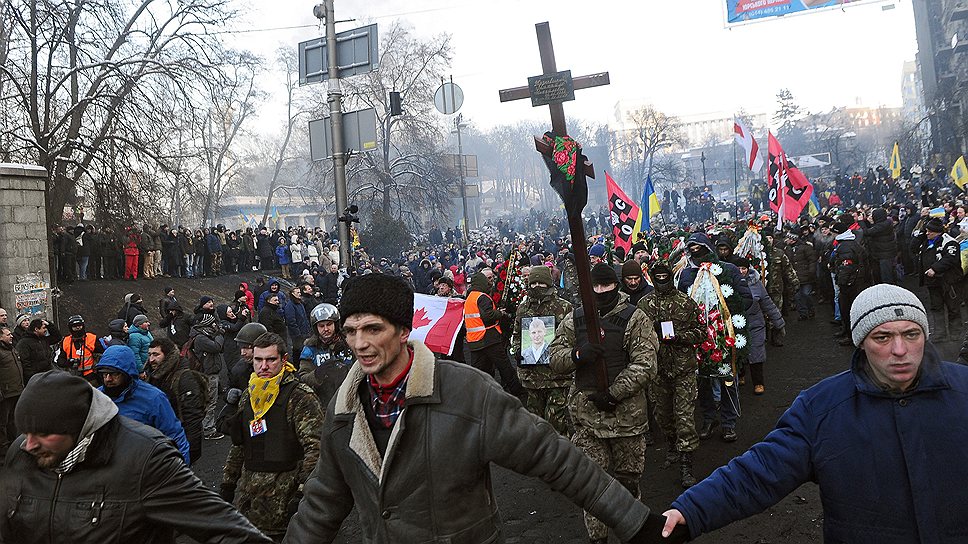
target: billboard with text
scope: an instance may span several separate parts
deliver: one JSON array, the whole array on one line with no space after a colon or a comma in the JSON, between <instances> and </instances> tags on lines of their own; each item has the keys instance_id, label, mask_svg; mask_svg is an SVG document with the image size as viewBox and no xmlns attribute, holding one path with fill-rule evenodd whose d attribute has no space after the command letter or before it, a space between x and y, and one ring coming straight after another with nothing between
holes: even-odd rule
<instances>
[{"instance_id":1,"label":"billboard with text","mask_svg":"<svg viewBox=\"0 0 968 544\"><path fill-rule=\"evenodd\" d=\"M880 2L885 0L726 0L727 14L727 24L737 24L762 19L806 12L813 10L819 10L867 3Z\"/></svg>"}]
</instances>

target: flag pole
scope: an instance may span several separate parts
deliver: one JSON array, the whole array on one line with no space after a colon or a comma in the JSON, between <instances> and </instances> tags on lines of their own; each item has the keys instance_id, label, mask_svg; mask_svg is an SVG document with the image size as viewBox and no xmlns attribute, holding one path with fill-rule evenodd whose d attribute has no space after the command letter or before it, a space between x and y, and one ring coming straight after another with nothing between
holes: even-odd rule
<instances>
[{"instance_id":1,"label":"flag pole","mask_svg":"<svg viewBox=\"0 0 968 544\"><path fill-rule=\"evenodd\" d=\"M734 136L733 140L732 151L733 149L734 190L734 200L735 218L739 220L738 192L738 174L736 156L736 139Z\"/></svg>"}]
</instances>

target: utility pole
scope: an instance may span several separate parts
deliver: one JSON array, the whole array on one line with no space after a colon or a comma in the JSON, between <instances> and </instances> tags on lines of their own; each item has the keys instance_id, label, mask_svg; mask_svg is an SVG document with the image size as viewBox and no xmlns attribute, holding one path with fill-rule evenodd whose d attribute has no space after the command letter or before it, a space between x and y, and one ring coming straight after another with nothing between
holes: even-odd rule
<instances>
[{"instance_id":1,"label":"utility pole","mask_svg":"<svg viewBox=\"0 0 968 544\"><path fill-rule=\"evenodd\" d=\"M326 45L328 60L328 92L327 96L331 121L331 139L333 143L333 155L335 186L336 214L339 218L346 213L348 202L345 166L346 162L346 156L343 139L342 94L337 58L337 43L335 25L336 21L335 16L334 0L324 0L325 19ZM337 221L339 243L340 265L347 268L350 263L350 226L348 222L342 221Z\"/></svg>"},{"instance_id":2,"label":"utility pole","mask_svg":"<svg viewBox=\"0 0 968 544\"><path fill-rule=\"evenodd\" d=\"M458 148L458 163L459 179L462 202L463 220L463 236L465 241L469 240L468 212L468 208L464 170L465 166L464 161L464 157L462 149L461 127L462 119L462 114L458 114L455 119L455 124L457 136Z\"/></svg>"},{"instance_id":3,"label":"utility pole","mask_svg":"<svg viewBox=\"0 0 968 544\"><path fill-rule=\"evenodd\" d=\"M705 166L706 158L703 150L700 160L702 167L703 187L704 192L707 184L706 172L706 168Z\"/></svg>"}]
</instances>

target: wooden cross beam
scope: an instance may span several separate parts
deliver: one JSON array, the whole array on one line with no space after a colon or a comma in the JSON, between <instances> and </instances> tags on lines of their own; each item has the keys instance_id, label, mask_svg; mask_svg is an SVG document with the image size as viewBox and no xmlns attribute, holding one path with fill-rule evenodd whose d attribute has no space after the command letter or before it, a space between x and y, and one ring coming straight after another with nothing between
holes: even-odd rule
<instances>
[{"instance_id":1,"label":"wooden cross beam","mask_svg":"<svg viewBox=\"0 0 968 544\"><path fill-rule=\"evenodd\" d=\"M529 86L498 91L502 102L531 97L533 107L549 105L552 124L552 133L556 136L568 136L562 102L574 99L574 90L610 84L608 72L573 78L570 71L558 72L548 22L536 23L536 29L543 74L529 78ZM579 283L581 299L589 342L593 344L601 344L603 340L590 274L590 266L581 209L570 209L567 214ZM600 357L596 362L596 383L599 391L606 391L609 384L604 360ZM534 137L536 149L548 158L552 155L552 148L541 137ZM583 169L586 177L595 178L593 165L585 160Z\"/></svg>"},{"instance_id":2,"label":"wooden cross beam","mask_svg":"<svg viewBox=\"0 0 968 544\"><path fill-rule=\"evenodd\" d=\"M548 21L536 24L536 30L543 73L539 76L529 78L529 86L499 90L500 101L505 102L527 98L531 98L533 106L549 105L552 124L552 132L557 136L567 136L567 129L562 102L574 99L574 91L610 84L609 73L605 72L572 78L570 71L559 72L557 68ZM534 136L535 148L545 156L551 156L553 149L540 137ZM587 160L584 164L585 176L595 178L593 165Z\"/></svg>"}]
</instances>

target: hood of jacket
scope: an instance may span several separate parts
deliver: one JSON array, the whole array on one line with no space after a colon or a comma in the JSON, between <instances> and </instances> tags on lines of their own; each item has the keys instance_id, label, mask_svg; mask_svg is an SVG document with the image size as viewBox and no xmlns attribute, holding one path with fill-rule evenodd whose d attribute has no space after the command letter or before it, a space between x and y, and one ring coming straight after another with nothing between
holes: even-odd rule
<instances>
[{"instance_id":1,"label":"hood of jacket","mask_svg":"<svg viewBox=\"0 0 968 544\"><path fill-rule=\"evenodd\" d=\"M103 353L96 366L97 369L106 368L111 368L129 375L132 379L132 381L138 379L138 375L136 356L130 347L117 345L108 347Z\"/></svg>"},{"instance_id":2,"label":"hood of jacket","mask_svg":"<svg viewBox=\"0 0 968 544\"><path fill-rule=\"evenodd\" d=\"M94 389L92 393L91 405L84 423L79 434L79 438L83 439L89 436L104 426L118 414L118 407L110 398L98 389Z\"/></svg>"},{"instance_id":3,"label":"hood of jacket","mask_svg":"<svg viewBox=\"0 0 968 544\"><path fill-rule=\"evenodd\" d=\"M478 272L473 275L471 279L470 286L470 291L479 291L485 293L489 293L491 288L490 283L487 277L482 273Z\"/></svg>"},{"instance_id":4,"label":"hood of jacket","mask_svg":"<svg viewBox=\"0 0 968 544\"><path fill-rule=\"evenodd\" d=\"M171 353L167 354L163 361L159 364L153 366L151 374L153 378L165 379L178 367L181 362L180 352L174 349Z\"/></svg>"},{"instance_id":5,"label":"hood of jacket","mask_svg":"<svg viewBox=\"0 0 968 544\"><path fill-rule=\"evenodd\" d=\"M129 335L134 334L140 334L145 335L149 334L149 331L146 331L134 325L130 325L127 331Z\"/></svg>"}]
</instances>

